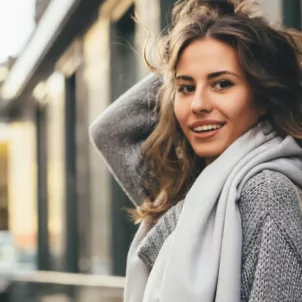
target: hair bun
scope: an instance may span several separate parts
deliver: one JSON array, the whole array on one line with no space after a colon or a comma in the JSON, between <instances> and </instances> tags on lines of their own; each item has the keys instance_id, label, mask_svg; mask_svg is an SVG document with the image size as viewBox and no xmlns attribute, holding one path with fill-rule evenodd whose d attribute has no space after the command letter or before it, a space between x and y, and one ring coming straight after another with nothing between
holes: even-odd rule
<instances>
[{"instance_id":1,"label":"hair bun","mask_svg":"<svg viewBox=\"0 0 302 302\"><path fill-rule=\"evenodd\" d=\"M215 16L234 15L241 15L246 16L250 18L254 18L261 17L262 13L261 8L259 4L256 0L178 0L175 5L172 11L172 23L175 24L180 20L185 17L189 17L196 15Z\"/></svg>"},{"instance_id":2,"label":"hair bun","mask_svg":"<svg viewBox=\"0 0 302 302\"><path fill-rule=\"evenodd\" d=\"M210 6L217 10L220 16L221 15L227 15L238 14L247 16L251 18L254 18L262 16L262 11L260 5L257 1L258 0L213 0L207 1L207 0L204 2L209 2Z\"/></svg>"},{"instance_id":3,"label":"hair bun","mask_svg":"<svg viewBox=\"0 0 302 302\"><path fill-rule=\"evenodd\" d=\"M231 15L235 14L235 7L233 2L226 0L210 0L208 1L204 1L205 3L208 2L209 7L210 6L217 11L219 15Z\"/></svg>"},{"instance_id":4,"label":"hair bun","mask_svg":"<svg viewBox=\"0 0 302 302\"><path fill-rule=\"evenodd\" d=\"M262 16L262 12L260 4L255 0L229 0L232 1L234 3L235 9L235 14L239 14L247 16L251 18L255 18L260 17Z\"/></svg>"},{"instance_id":5,"label":"hair bun","mask_svg":"<svg viewBox=\"0 0 302 302\"><path fill-rule=\"evenodd\" d=\"M179 0L173 5L172 16L172 24L176 23L184 18L190 17L197 15L211 16L228 15L233 15L235 12L235 6L232 1L224 0Z\"/></svg>"}]
</instances>

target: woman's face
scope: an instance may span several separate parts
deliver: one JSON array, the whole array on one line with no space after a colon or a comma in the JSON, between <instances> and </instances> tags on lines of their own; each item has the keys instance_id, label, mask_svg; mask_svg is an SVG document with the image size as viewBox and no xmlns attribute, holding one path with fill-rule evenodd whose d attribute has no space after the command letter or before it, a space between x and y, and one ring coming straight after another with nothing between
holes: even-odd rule
<instances>
[{"instance_id":1,"label":"woman's face","mask_svg":"<svg viewBox=\"0 0 302 302\"><path fill-rule=\"evenodd\" d=\"M207 164L211 163L214 159L222 153L238 138L250 129L257 123L262 112L259 108L257 108L253 99L253 92L240 65L236 51L230 46L217 40L210 38L197 40L188 45L184 50L180 56L176 71L176 92L174 108L176 117L183 132L197 155L206 159Z\"/></svg>"}]
</instances>

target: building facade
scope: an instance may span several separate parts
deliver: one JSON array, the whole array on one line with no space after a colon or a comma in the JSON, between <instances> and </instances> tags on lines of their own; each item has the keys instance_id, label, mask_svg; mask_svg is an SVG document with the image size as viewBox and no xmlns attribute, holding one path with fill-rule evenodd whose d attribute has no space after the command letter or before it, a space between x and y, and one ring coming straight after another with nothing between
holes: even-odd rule
<instances>
[{"instance_id":1,"label":"building facade","mask_svg":"<svg viewBox=\"0 0 302 302\"><path fill-rule=\"evenodd\" d=\"M61 2L57 9L63 10L61 1L37 1L37 28L27 47L14 64L8 81L3 84L1 92L4 103L2 113L10 118L11 137L10 141L9 178L9 196L11 211L11 230L21 257L20 268L101 274L124 275L126 255L135 230L123 208L132 206L130 202L114 180L89 140L88 129L92 121L114 100L136 82L148 73L141 54L144 40L147 34L143 26L135 23L132 18L135 10L139 13L142 23L147 25L156 36L167 22L166 14L173 1L154 0L150 6L147 0L105 1L74 1L74 8L67 0L65 5L66 15L56 22L61 22L60 27L51 29L56 33L45 42L39 35L47 27L48 17L55 13L55 2ZM41 43L45 43L45 48L36 59L30 52L38 52ZM23 69L24 65L31 66L31 69Z\"/></svg>"}]
</instances>

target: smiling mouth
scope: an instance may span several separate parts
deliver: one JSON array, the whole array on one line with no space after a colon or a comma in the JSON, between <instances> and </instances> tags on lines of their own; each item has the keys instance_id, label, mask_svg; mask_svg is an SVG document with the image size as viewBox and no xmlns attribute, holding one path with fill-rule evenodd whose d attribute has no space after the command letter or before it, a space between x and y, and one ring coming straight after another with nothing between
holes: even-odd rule
<instances>
[{"instance_id":1,"label":"smiling mouth","mask_svg":"<svg viewBox=\"0 0 302 302\"><path fill-rule=\"evenodd\" d=\"M203 133L215 131L222 128L225 125L223 124L211 124L207 125L204 125L195 127L191 129L194 133Z\"/></svg>"}]
</instances>

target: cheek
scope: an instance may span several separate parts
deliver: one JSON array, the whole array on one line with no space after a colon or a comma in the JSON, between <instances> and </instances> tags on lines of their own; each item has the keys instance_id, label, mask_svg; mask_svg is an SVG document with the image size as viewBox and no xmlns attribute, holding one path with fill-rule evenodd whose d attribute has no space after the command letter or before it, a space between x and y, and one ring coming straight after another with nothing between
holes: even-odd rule
<instances>
[{"instance_id":1,"label":"cheek","mask_svg":"<svg viewBox=\"0 0 302 302\"><path fill-rule=\"evenodd\" d=\"M247 121L253 119L254 119L259 116L259 111L256 107L254 103L253 99L250 93L248 93L245 91L240 91L240 93L238 93L232 96L228 99L228 101L221 102L219 106L221 111L230 121L234 120L240 120Z\"/></svg>"},{"instance_id":2,"label":"cheek","mask_svg":"<svg viewBox=\"0 0 302 302\"><path fill-rule=\"evenodd\" d=\"M247 104L245 101L245 104L240 104L240 106L233 107L232 109L227 112L229 113L228 120L229 120L232 131L232 135L238 137L253 127L259 120L260 116L259 111L255 108L254 104L249 102Z\"/></svg>"},{"instance_id":3,"label":"cheek","mask_svg":"<svg viewBox=\"0 0 302 302\"><path fill-rule=\"evenodd\" d=\"M244 122L248 123L250 121L254 121L258 119L260 115L259 112L259 111L255 106L253 102L244 102L246 103L242 104L233 110L233 116L234 120L235 118L243 120L243 124Z\"/></svg>"},{"instance_id":4,"label":"cheek","mask_svg":"<svg viewBox=\"0 0 302 302\"><path fill-rule=\"evenodd\" d=\"M178 122L183 130L187 122L188 112L188 110L184 104L182 104L176 100L174 104L174 110L175 116Z\"/></svg>"}]
</instances>

